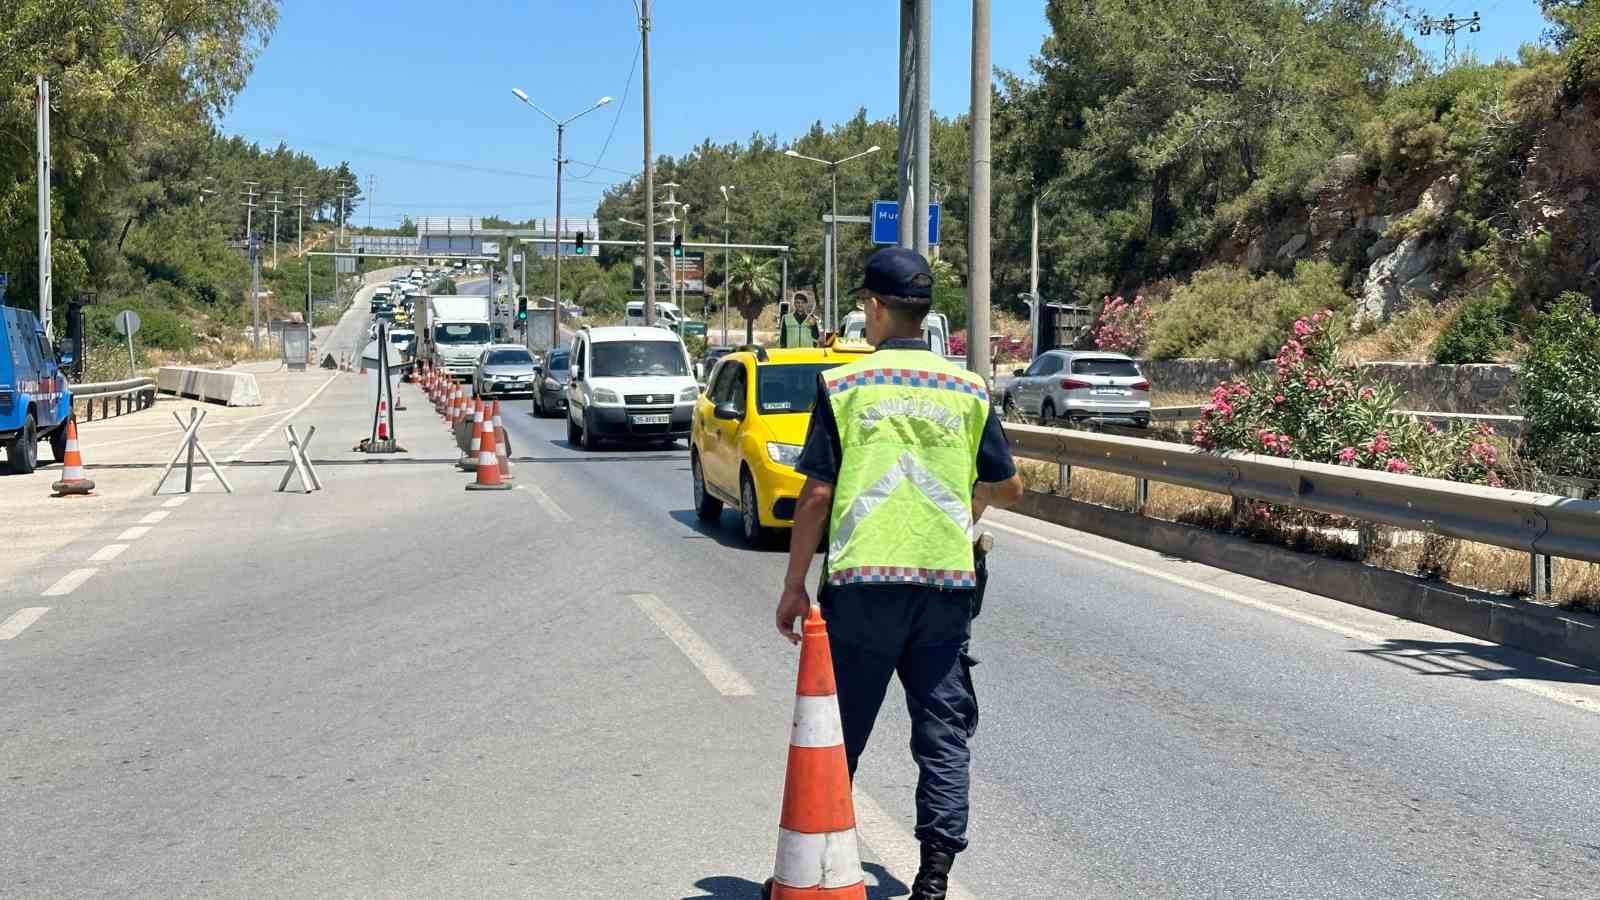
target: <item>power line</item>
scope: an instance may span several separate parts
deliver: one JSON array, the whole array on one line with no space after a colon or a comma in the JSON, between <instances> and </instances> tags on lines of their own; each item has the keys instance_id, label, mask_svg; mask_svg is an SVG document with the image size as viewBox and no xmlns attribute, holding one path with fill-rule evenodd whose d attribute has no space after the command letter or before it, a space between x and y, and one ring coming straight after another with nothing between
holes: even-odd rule
<instances>
[{"instance_id":1,"label":"power line","mask_svg":"<svg viewBox=\"0 0 1600 900\"><path fill-rule=\"evenodd\" d=\"M620 121L621 116L626 107L643 44L643 36L636 45L636 50L625 85L625 91L622 100L618 106L606 139L598 156L600 160L604 159ZM593 174L600 167L598 162L591 164L590 170L580 177L585 178ZM608 171L631 176L634 173L622 173L617 170L607 170Z\"/></svg>"}]
</instances>

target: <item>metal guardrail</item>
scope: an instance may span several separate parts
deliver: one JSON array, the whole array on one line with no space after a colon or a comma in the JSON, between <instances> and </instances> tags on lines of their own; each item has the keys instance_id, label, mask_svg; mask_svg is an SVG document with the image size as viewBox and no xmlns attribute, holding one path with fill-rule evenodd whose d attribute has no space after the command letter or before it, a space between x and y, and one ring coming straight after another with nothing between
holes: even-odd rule
<instances>
[{"instance_id":1,"label":"metal guardrail","mask_svg":"<svg viewBox=\"0 0 1600 900\"><path fill-rule=\"evenodd\" d=\"M1127 475L1137 479L1135 512L1143 513L1150 481L1179 485L1245 500L1249 499L1488 544L1531 554L1532 592L1547 596L1551 556L1600 563L1600 502L1558 496L1241 453L1215 453L1191 446L1143 439L1023 425L1004 426L1016 456L1056 463L1064 467L1062 484L1069 483L1071 465Z\"/></svg>"},{"instance_id":2,"label":"metal guardrail","mask_svg":"<svg viewBox=\"0 0 1600 900\"><path fill-rule=\"evenodd\" d=\"M156 397L156 380L146 377L140 377L114 382L79 384L70 387L74 402L85 401L85 421L92 421L94 417L94 401L99 399L101 407L101 419L148 408L154 404Z\"/></svg>"}]
</instances>

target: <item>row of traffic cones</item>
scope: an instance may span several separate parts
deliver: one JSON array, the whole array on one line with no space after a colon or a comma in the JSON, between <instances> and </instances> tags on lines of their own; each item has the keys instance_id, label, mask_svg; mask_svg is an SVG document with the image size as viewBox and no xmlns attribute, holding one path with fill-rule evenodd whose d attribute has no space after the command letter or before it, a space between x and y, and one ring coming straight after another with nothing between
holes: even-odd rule
<instances>
[{"instance_id":1,"label":"row of traffic cones","mask_svg":"<svg viewBox=\"0 0 1600 900\"><path fill-rule=\"evenodd\" d=\"M467 490L509 490L514 477L509 456L510 441L500 416L499 401L487 401L473 396L470 386L459 384L448 374L424 364L416 380L425 392L444 422L455 434L464 454L457 465L464 470L476 472L476 480L467 486Z\"/></svg>"}]
</instances>

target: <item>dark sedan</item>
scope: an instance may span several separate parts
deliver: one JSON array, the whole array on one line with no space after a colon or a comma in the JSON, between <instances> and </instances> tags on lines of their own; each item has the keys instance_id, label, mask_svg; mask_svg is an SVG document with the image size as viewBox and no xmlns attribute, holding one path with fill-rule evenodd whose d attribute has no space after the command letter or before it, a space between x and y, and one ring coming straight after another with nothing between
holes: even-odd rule
<instances>
[{"instance_id":1,"label":"dark sedan","mask_svg":"<svg viewBox=\"0 0 1600 900\"><path fill-rule=\"evenodd\" d=\"M567 407L566 389L570 374L569 351L562 348L548 350L539 362L537 376L538 386L534 393L534 411L537 416L546 416L565 412Z\"/></svg>"}]
</instances>

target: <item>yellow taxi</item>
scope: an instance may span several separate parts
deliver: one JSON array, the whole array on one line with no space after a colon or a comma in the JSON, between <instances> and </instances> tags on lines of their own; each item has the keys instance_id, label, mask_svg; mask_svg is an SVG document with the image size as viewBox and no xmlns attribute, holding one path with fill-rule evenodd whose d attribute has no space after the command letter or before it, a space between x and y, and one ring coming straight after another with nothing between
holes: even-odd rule
<instances>
[{"instance_id":1,"label":"yellow taxi","mask_svg":"<svg viewBox=\"0 0 1600 900\"><path fill-rule=\"evenodd\" d=\"M692 479L696 514L702 522L718 522L725 504L738 508L744 539L754 547L769 542L774 530L792 527L795 505L805 478L793 469L805 440L820 373L873 352L869 344L835 341L824 347L786 349L742 348L721 358L710 374L694 411L690 439Z\"/></svg>"}]
</instances>

